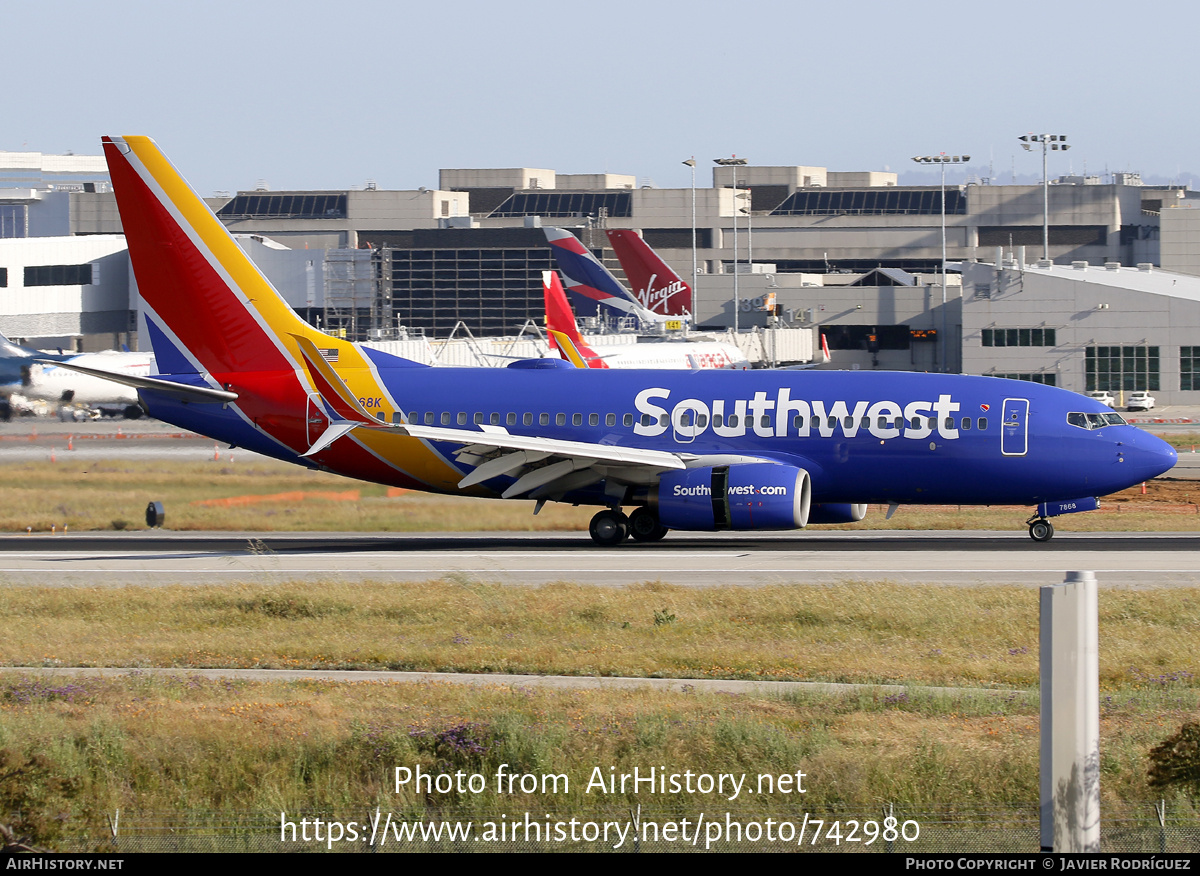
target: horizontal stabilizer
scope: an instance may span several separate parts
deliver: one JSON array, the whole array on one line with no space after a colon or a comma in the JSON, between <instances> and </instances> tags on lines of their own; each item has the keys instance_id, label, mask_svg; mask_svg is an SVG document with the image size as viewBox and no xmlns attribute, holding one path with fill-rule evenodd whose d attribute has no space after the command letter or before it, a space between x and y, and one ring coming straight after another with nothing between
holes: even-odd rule
<instances>
[{"instance_id":1,"label":"horizontal stabilizer","mask_svg":"<svg viewBox=\"0 0 1200 876\"><path fill-rule=\"evenodd\" d=\"M238 394L231 391L179 383L164 379L115 373L62 361L38 359L38 363L54 365L138 389L144 389L193 400L200 401L228 403L238 399Z\"/></svg>"},{"instance_id":2,"label":"horizontal stabilizer","mask_svg":"<svg viewBox=\"0 0 1200 876\"><path fill-rule=\"evenodd\" d=\"M300 457L310 457L323 450L339 438L361 425L355 422L339 421L331 424L310 448Z\"/></svg>"}]
</instances>

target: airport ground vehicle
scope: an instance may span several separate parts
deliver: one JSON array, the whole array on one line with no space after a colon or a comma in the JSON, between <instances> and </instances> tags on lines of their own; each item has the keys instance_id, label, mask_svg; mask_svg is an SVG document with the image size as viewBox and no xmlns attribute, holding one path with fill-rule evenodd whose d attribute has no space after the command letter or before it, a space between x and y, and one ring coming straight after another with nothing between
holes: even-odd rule
<instances>
[{"instance_id":1,"label":"airport ground vehicle","mask_svg":"<svg viewBox=\"0 0 1200 876\"><path fill-rule=\"evenodd\" d=\"M1155 398L1147 391L1132 391L1126 399L1126 406L1128 411L1145 411L1152 410L1155 406Z\"/></svg>"}]
</instances>

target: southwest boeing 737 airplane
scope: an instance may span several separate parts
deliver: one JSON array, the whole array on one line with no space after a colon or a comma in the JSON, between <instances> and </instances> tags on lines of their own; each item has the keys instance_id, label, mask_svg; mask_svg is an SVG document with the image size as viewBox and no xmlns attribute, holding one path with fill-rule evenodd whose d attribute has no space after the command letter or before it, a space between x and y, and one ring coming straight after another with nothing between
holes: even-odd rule
<instances>
[{"instance_id":1,"label":"southwest boeing 737 airplane","mask_svg":"<svg viewBox=\"0 0 1200 876\"><path fill-rule=\"evenodd\" d=\"M1054 533L1048 517L1097 507L1096 498L1161 474L1176 463L1175 450L1094 401L1053 387L994 378L934 374L813 371L661 371L576 368L560 359L520 361L499 369L430 368L320 333L292 311L149 138L105 137L104 146L159 371L155 377L126 377L152 416L276 458L384 484L454 494L598 505L590 533L599 544L658 540L669 530L785 530L862 518L867 503L1026 504L1036 506L1029 533L1042 542Z\"/></svg>"}]
</instances>

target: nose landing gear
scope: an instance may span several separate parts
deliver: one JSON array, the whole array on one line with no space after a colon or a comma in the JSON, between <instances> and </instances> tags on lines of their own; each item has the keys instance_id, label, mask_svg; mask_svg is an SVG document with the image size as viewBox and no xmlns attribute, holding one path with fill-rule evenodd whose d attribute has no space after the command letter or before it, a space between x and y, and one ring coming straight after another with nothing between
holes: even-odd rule
<instances>
[{"instance_id":1,"label":"nose landing gear","mask_svg":"<svg viewBox=\"0 0 1200 876\"><path fill-rule=\"evenodd\" d=\"M1050 540L1054 534L1054 528L1051 522L1045 518L1035 517L1027 521L1029 530L1029 534L1032 539L1037 542L1045 542Z\"/></svg>"}]
</instances>

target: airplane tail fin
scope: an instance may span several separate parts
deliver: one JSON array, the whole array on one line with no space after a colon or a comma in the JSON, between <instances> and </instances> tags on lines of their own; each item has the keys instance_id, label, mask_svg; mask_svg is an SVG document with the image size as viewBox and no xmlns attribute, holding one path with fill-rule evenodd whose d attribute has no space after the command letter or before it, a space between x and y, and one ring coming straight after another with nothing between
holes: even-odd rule
<instances>
[{"instance_id":1,"label":"airplane tail fin","mask_svg":"<svg viewBox=\"0 0 1200 876\"><path fill-rule=\"evenodd\" d=\"M643 321L654 322L656 317L638 302L599 260L570 231L546 226L544 230L559 269L564 277L566 291L580 316L614 315L619 317L633 316Z\"/></svg>"},{"instance_id":2,"label":"airplane tail fin","mask_svg":"<svg viewBox=\"0 0 1200 876\"><path fill-rule=\"evenodd\" d=\"M203 201L147 136L103 137L103 145L140 293L145 302L147 325L161 374L298 371L302 359L296 336L311 339L333 361L344 347L350 359L353 344L321 333L307 324L289 307Z\"/></svg>"},{"instance_id":3,"label":"airplane tail fin","mask_svg":"<svg viewBox=\"0 0 1200 876\"><path fill-rule=\"evenodd\" d=\"M18 358L22 359L34 357L34 352L13 343L4 335L0 333L0 357L7 358Z\"/></svg>"},{"instance_id":4,"label":"airplane tail fin","mask_svg":"<svg viewBox=\"0 0 1200 876\"><path fill-rule=\"evenodd\" d=\"M657 314L675 316L690 315L692 308L692 289L645 241L636 231L628 229L611 229L606 232L611 245L633 289L634 296L642 306Z\"/></svg>"},{"instance_id":5,"label":"airplane tail fin","mask_svg":"<svg viewBox=\"0 0 1200 876\"><path fill-rule=\"evenodd\" d=\"M584 342L557 274L553 271L543 271L543 283L547 326L551 340L551 346L558 349L563 358L573 362L577 367L606 367L602 359Z\"/></svg>"}]
</instances>

